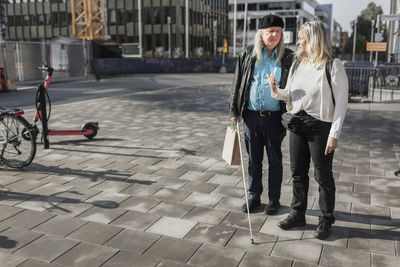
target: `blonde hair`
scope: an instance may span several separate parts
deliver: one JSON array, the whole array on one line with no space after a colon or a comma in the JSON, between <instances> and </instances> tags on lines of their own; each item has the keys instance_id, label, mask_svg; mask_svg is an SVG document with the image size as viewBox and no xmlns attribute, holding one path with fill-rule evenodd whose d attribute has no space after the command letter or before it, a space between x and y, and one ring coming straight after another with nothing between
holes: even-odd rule
<instances>
[{"instance_id":1,"label":"blonde hair","mask_svg":"<svg viewBox=\"0 0 400 267\"><path fill-rule=\"evenodd\" d=\"M306 41L306 50L304 54L298 49L295 54L295 58L300 62L304 60L316 65L319 69L327 61L325 60L332 58L331 47L328 39L326 30L322 23L318 21L313 20L307 22L301 26L298 30L298 35L301 31L305 35Z\"/></svg>"},{"instance_id":2,"label":"blonde hair","mask_svg":"<svg viewBox=\"0 0 400 267\"><path fill-rule=\"evenodd\" d=\"M259 29L256 33L254 40L254 46L252 54L257 58L256 63L257 65L262 59L262 49L264 45L262 38L262 31L265 29ZM275 62L278 66L279 65L281 60L283 57L285 48L283 34L283 30L281 33L281 37L280 41L277 46L278 48L278 54Z\"/></svg>"}]
</instances>

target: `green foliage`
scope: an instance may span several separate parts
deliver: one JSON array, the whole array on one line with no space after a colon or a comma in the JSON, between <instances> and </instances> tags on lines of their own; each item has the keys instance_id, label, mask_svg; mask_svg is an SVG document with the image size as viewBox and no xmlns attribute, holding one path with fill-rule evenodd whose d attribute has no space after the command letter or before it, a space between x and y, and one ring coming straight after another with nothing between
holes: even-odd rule
<instances>
[{"instance_id":1,"label":"green foliage","mask_svg":"<svg viewBox=\"0 0 400 267\"><path fill-rule=\"evenodd\" d=\"M376 15L384 13L383 12L381 6L375 6L377 5L373 2L370 2L367 7L367 8L361 11L361 15L358 17L365 20L370 21L376 18Z\"/></svg>"},{"instance_id":2,"label":"green foliage","mask_svg":"<svg viewBox=\"0 0 400 267\"><path fill-rule=\"evenodd\" d=\"M367 54L366 47L366 42L371 41L371 21L376 19L377 15L383 14L383 10L382 10L381 6L377 6L374 2L370 2L366 9L362 10L360 15L357 18L357 27L356 50L356 54ZM344 52L351 54L352 52L353 44L354 30L349 38L349 39L344 48Z\"/></svg>"}]
</instances>

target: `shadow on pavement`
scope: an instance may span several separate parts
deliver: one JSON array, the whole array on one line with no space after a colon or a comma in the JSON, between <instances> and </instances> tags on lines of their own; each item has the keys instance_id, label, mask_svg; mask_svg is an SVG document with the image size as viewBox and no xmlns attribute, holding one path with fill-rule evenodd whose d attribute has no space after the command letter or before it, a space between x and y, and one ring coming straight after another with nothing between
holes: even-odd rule
<instances>
[{"instance_id":1,"label":"shadow on pavement","mask_svg":"<svg viewBox=\"0 0 400 267\"><path fill-rule=\"evenodd\" d=\"M8 237L0 235L0 248L5 248L7 249L16 247L17 243L18 243L17 241L8 239Z\"/></svg>"},{"instance_id":2,"label":"shadow on pavement","mask_svg":"<svg viewBox=\"0 0 400 267\"><path fill-rule=\"evenodd\" d=\"M83 201L77 198L69 198L58 195L67 194L71 194L82 195L80 192L74 191L69 190L55 193L48 196L39 194L34 194L15 192L4 190L0 190L0 201L6 200L8 201L13 200L28 201L34 201L36 202L41 201L45 203L49 204L49 208L46 208L46 210L52 210L56 209L61 210L64 212L71 213L71 211L67 209L57 206L58 204L63 203L82 204L80 203L90 204L94 206L107 209L112 209L120 207L117 202L109 200L98 200L90 202Z\"/></svg>"},{"instance_id":3,"label":"shadow on pavement","mask_svg":"<svg viewBox=\"0 0 400 267\"><path fill-rule=\"evenodd\" d=\"M77 176L77 178L90 179L90 181L97 181L101 179L111 181L125 182L131 184L140 184L149 185L155 182L147 180L127 179L133 174L129 173L116 171L113 170L101 171L79 170L66 167L51 166L51 167L36 163L32 163L32 164L24 168L23 171L32 173L36 172L41 174L58 175L62 175ZM21 172L21 169L3 168L9 172L10 171Z\"/></svg>"}]
</instances>

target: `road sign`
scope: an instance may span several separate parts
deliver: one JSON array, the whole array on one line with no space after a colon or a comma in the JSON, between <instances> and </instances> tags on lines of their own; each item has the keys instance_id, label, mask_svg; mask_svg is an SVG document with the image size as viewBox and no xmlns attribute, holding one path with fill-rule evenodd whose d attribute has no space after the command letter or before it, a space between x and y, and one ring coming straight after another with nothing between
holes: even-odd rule
<instances>
[{"instance_id":1,"label":"road sign","mask_svg":"<svg viewBox=\"0 0 400 267\"><path fill-rule=\"evenodd\" d=\"M196 49L195 47L195 52L196 56L200 56L199 57L203 56L204 52L204 51L203 47L197 47Z\"/></svg>"},{"instance_id":2,"label":"road sign","mask_svg":"<svg viewBox=\"0 0 400 267\"><path fill-rule=\"evenodd\" d=\"M228 52L227 48L228 48L227 40L228 39L224 38L223 51L223 53L227 53Z\"/></svg>"},{"instance_id":3,"label":"road sign","mask_svg":"<svg viewBox=\"0 0 400 267\"><path fill-rule=\"evenodd\" d=\"M178 47L174 49L174 56L176 57L180 57L183 53L183 52L182 48Z\"/></svg>"},{"instance_id":4,"label":"road sign","mask_svg":"<svg viewBox=\"0 0 400 267\"><path fill-rule=\"evenodd\" d=\"M164 52L164 47L156 47L155 50L156 55L159 56L163 56Z\"/></svg>"},{"instance_id":5,"label":"road sign","mask_svg":"<svg viewBox=\"0 0 400 267\"><path fill-rule=\"evenodd\" d=\"M375 39L374 37L375 42L381 42L383 39L382 33L380 32L376 33L375 34Z\"/></svg>"},{"instance_id":6,"label":"road sign","mask_svg":"<svg viewBox=\"0 0 400 267\"><path fill-rule=\"evenodd\" d=\"M385 52L387 48L387 42L367 42L366 49L368 51Z\"/></svg>"},{"instance_id":7,"label":"road sign","mask_svg":"<svg viewBox=\"0 0 400 267\"><path fill-rule=\"evenodd\" d=\"M388 14L386 15L380 15L381 20L386 21L399 21L400 19L400 14Z\"/></svg>"}]
</instances>

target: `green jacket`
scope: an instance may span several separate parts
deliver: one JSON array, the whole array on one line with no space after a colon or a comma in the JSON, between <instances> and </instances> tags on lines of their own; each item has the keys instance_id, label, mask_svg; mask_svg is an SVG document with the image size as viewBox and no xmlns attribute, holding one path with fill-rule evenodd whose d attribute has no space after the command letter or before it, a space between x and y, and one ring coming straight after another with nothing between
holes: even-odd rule
<instances>
[{"instance_id":1,"label":"green jacket","mask_svg":"<svg viewBox=\"0 0 400 267\"><path fill-rule=\"evenodd\" d=\"M244 113L247 109L250 89L251 82L253 77L253 73L256 60L256 57L252 55L253 46L248 46L239 56L237 61L231 95L229 109L230 117L236 117L238 116L243 117ZM285 88L289 72L293 59L293 51L289 49L285 48L285 52L283 57L281 61L282 65L282 71L280 85L281 88ZM280 104L282 113L286 111L285 103L282 100Z\"/></svg>"}]
</instances>

